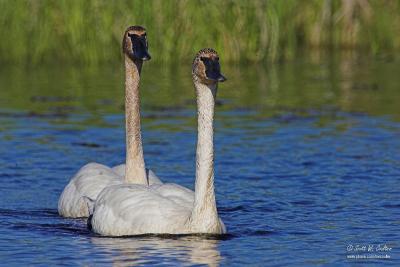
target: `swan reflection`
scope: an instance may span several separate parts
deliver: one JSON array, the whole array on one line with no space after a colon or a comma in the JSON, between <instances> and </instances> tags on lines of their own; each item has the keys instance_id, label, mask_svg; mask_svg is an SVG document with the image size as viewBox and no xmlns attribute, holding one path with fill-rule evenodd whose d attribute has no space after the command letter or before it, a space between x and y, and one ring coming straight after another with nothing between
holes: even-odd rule
<instances>
[{"instance_id":1,"label":"swan reflection","mask_svg":"<svg viewBox=\"0 0 400 267\"><path fill-rule=\"evenodd\" d=\"M210 266L218 266L222 258L217 247L219 242L217 239L212 239L202 236L188 236L173 238L152 237L130 238L116 238L94 237L91 238L92 243L100 248L105 252L105 256L111 258L114 266L130 266L140 264L147 264L168 263L176 265L179 261L182 265L203 264Z\"/></svg>"}]
</instances>

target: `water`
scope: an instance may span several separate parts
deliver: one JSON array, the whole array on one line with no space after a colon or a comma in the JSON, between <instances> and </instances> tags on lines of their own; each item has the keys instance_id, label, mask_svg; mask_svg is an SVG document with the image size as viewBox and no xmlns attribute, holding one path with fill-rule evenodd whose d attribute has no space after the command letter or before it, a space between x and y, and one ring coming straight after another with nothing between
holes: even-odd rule
<instances>
[{"instance_id":1,"label":"water","mask_svg":"<svg viewBox=\"0 0 400 267\"><path fill-rule=\"evenodd\" d=\"M306 58L287 63L268 66L232 66L222 61L222 67L229 80L220 86L216 118L216 187L219 212L230 233L224 237L191 236L170 237L148 236L133 238L100 238L87 231L85 220L60 218L56 210L58 198L71 176L84 164L91 161L114 165L124 162L123 69L119 66L84 69L68 67L53 67L33 69L15 68L0 69L0 254L1 264L8 266L33 265L114 265L118 266L141 265L198 265L307 266L356 264L400 264L400 183L400 94L398 81L399 59L395 57L368 59L352 54L321 58ZM193 188L194 160L196 133L194 97L189 65L174 69L162 68L151 62L144 66L142 89L143 103L143 134L146 164L164 180ZM347 259L348 255L364 255L373 253L354 252L355 246L386 244L392 251L374 253L378 255L389 255L392 259Z\"/></svg>"}]
</instances>

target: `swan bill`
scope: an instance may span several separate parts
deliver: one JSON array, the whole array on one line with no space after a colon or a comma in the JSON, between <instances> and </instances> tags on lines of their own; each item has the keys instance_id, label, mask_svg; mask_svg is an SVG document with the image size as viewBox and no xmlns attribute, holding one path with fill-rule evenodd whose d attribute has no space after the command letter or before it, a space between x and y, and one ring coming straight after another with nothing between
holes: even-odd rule
<instances>
[{"instance_id":1,"label":"swan bill","mask_svg":"<svg viewBox=\"0 0 400 267\"><path fill-rule=\"evenodd\" d=\"M129 26L125 32L123 42L123 52L128 55L131 60L138 60L147 61L151 59L151 57L148 51L148 44L146 31L144 27L140 26Z\"/></svg>"},{"instance_id":2,"label":"swan bill","mask_svg":"<svg viewBox=\"0 0 400 267\"><path fill-rule=\"evenodd\" d=\"M196 56L193 63L193 68L192 73L195 79L205 84L210 84L227 81L227 79L221 72L220 68L219 57L216 51L210 48L206 48L199 51Z\"/></svg>"}]
</instances>

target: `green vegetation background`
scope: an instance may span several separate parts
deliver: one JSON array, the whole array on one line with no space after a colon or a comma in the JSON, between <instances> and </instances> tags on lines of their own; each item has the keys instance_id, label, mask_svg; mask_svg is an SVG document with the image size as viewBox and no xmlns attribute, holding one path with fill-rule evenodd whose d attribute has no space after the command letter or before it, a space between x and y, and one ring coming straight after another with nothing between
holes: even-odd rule
<instances>
[{"instance_id":1,"label":"green vegetation background","mask_svg":"<svg viewBox=\"0 0 400 267\"><path fill-rule=\"evenodd\" d=\"M268 61L291 58L304 49L359 49L373 54L385 51L392 51L400 48L400 0L225 0L130 0L120 1L98 0L0 0L0 62L36 64L49 62L64 63L70 62L75 63L93 64L119 62L121 57L120 46L122 33L128 25L138 24L145 26L148 31L150 49L154 60L166 63L191 58L198 49L205 47L214 47L223 55L224 61L249 61L253 62Z\"/></svg>"}]
</instances>

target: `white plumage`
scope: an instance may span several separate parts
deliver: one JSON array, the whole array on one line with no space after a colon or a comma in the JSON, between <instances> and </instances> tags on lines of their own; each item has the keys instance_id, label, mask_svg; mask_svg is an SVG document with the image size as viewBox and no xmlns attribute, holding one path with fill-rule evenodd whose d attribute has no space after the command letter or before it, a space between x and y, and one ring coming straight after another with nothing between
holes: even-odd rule
<instances>
[{"instance_id":1,"label":"white plumage","mask_svg":"<svg viewBox=\"0 0 400 267\"><path fill-rule=\"evenodd\" d=\"M95 229L96 233L107 236L113 236L136 235L146 233L168 233L172 234L181 233L183 234L188 232L185 226L191 214L194 200L194 196L193 191L174 184L163 184L161 185L146 186L140 185L118 185L105 188L101 193L95 203L95 210L92 220L92 224Z\"/></svg>"},{"instance_id":2,"label":"white plumage","mask_svg":"<svg viewBox=\"0 0 400 267\"><path fill-rule=\"evenodd\" d=\"M85 217L89 217L88 199L95 200L100 192L107 186L120 184L124 183L125 169L125 164L118 165L112 168L98 163L89 163L82 167L73 177L65 188L60 197L58 204L58 211L61 216L74 218ZM149 184L162 184L158 177L150 170L146 170Z\"/></svg>"}]
</instances>

